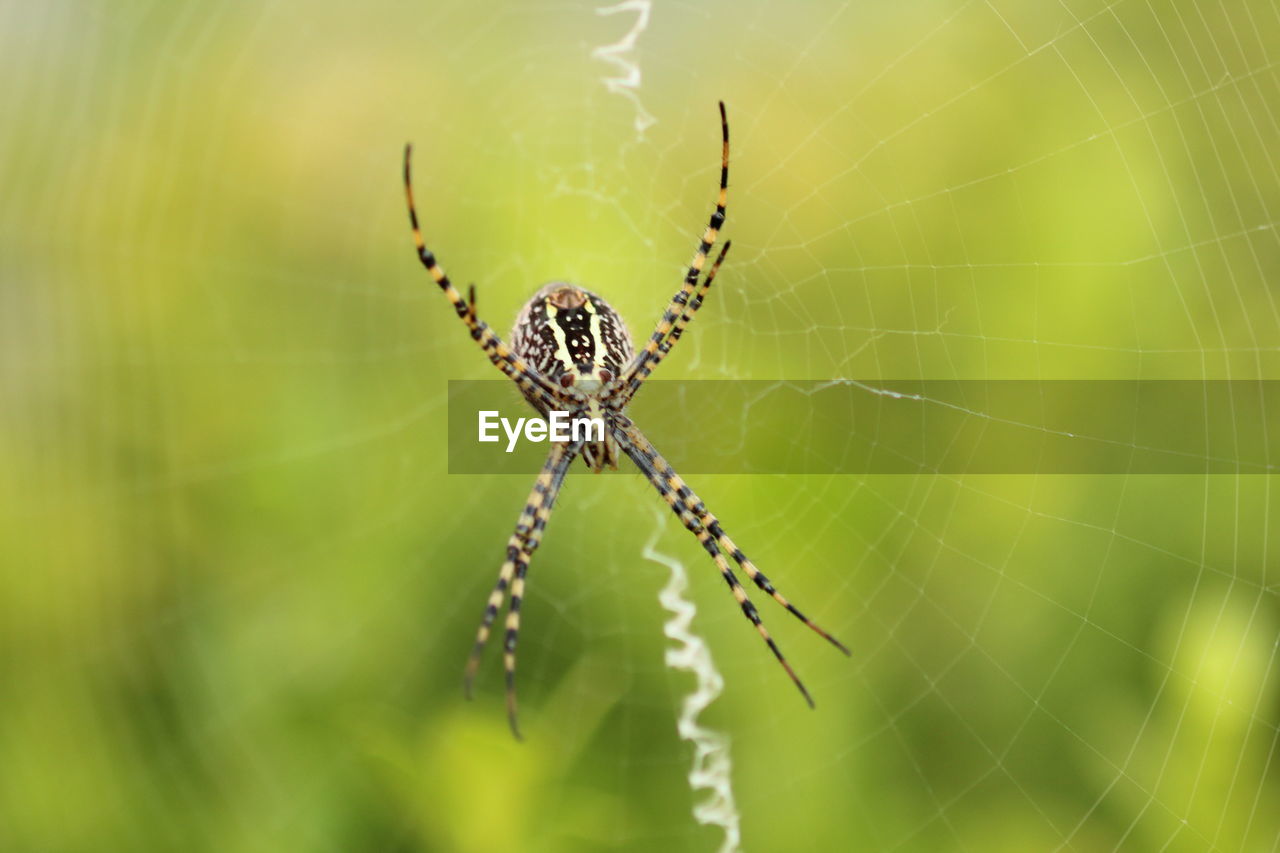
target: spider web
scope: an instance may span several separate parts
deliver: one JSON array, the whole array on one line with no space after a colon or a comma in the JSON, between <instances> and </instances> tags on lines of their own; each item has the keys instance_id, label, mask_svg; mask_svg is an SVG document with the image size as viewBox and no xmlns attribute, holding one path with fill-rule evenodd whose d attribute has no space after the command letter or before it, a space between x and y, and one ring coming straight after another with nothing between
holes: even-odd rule
<instances>
[{"instance_id":1,"label":"spider web","mask_svg":"<svg viewBox=\"0 0 1280 853\"><path fill-rule=\"evenodd\" d=\"M718 98L727 101L734 142L728 227L735 247L705 308L659 375L684 379L1213 379L1280 379L1280 213L1280 9L1274 3L962 2L651 4L646 22L600 3L526 3L479 11L466 4L8 4L0 9L0 67L9 83L0 153L2 455L0 613L0 845L7 849L712 850L725 832L694 821L690 747L676 729L693 678L665 664L664 564L687 572L693 620L725 683L697 723L732 740L732 791L744 849L1001 850L1279 850L1278 608L1270 476L710 475L691 484L779 588L855 651L844 659L759 595L761 613L818 702L810 712L732 602L710 562L640 477L571 475L532 568L519 651L525 744L507 736L497 649L487 656L476 702L461 701L460 669L531 477L446 476L446 380L492 375L412 256L398 179L400 144L413 139L423 229L456 282L478 282L480 313L501 331L537 284L563 278L602 293L643 336L674 289L715 195ZM737 425L692 422L687 429L713 443Z\"/></svg>"}]
</instances>

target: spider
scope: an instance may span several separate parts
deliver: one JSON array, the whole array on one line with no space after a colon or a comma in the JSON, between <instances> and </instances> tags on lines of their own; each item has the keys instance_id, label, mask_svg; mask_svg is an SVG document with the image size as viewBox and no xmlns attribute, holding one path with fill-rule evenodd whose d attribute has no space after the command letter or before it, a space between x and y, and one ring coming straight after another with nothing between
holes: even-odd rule
<instances>
[{"instance_id":1,"label":"spider","mask_svg":"<svg viewBox=\"0 0 1280 853\"><path fill-rule=\"evenodd\" d=\"M714 561L737 602L811 708L813 699L776 644L726 559L726 553L758 588L848 656L849 649L813 622L784 597L723 530L721 524L626 415L625 408L657 365L670 353L701 306L731 245L726 241L699 285L704 264L725 220L729 156L729 132L724 102L719 103L722 149L718 200L681 285L638 355L622 318L600 296L570 284L556 281L541 288L519 311L509 347L477 316L474 284L464 299L424 243L414 203L411 176L412 143L405 146L404 183L412 232L419 260L453 306L455 312L495 366L514 382L534 409L544 417L551 411L568 411L571 417L601 418L607 426L604 439L553 444L509 541L497 582L488 600L465 671L464 690L467 699L491 629L510 590L510 604L505 623L504 662L508 718L513 735L520 740L515 686L517 641L529 562L541 539L568 469L578 455L593 472L616 467L620 451L637 466Z\"/></svg>"}]
</instances>

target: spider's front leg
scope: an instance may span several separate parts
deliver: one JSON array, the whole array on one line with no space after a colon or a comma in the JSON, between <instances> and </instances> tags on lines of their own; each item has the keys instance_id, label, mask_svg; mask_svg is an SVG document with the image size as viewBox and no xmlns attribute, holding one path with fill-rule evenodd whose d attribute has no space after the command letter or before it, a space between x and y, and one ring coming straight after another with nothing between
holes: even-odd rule
<instances>
[{"instance_id":1,"label":"spider's front leg","mask_svg":"<svg viewBox=\"0 0 1280 853\"><path fill-rule=\"evenodd\" d=\"M420 229L413 196L411 169L412 145L407 143L404 154L403 177L409 216L416 252L421 263L452 305L455 312L495 366L516 383L528 399L553 408L558 397L567 394L575 399L581 396L573 389L557 390L527 362L514 353L484 321L478 319L475 307L475 288L471 287L468 299L464 300L438 262L436 256L426 245Z\"/></svg>"},{"instance_id":2,"label":"spider's front leg","mask_svg":"<svg viewBox=\"0 0 1280 853\"><path fill-rule=\"evenodd\" d=\"M686 316L692 316L688 309L708 254L715 243L726 218L727 194L729 163L729 132L725 106L722 100L719 104L722 138L721 167L717 202L697 247L681 288L672 298L648 341L632 363L618 379L616 395L621 404L630 399L664 354L659 352L675 326ZM709 279L703 287L710 287ZM720 260L725 255L722 249Z\"/></svg>"},{"instance_id":3,"label":"spider's front leg","mask_svg":"<svg viewBox=\"0 0 1280 853\"><path fill-rule=\"evenodd\" d=\"M508 713L511 729L517 739L523 739L518 726L515 686L516 650L526 574L532 553L539 545L567 470L581 448L581 441L570 444L554 444L530 494L507 546L507 555L500 572L498 580L488 600L474 646L468 661L464 681L464 692L469 700L473 681L493 624L505 598L507 587L511 587L511 602L505 626L504 657Z\"/></svg>"},{"instance_id":4,"label":"spider's front leg","mask_svg":"<svg viewBox=\"0 0 1280 853\"><path fill-rule=\"evenodd\" d=\"M731 246L733 241L726 241L701 284L691 300L684 306L683 310L657 348L656 353L652 358L643 364L638 364L630 378L625 385L618 385L614 405L620 409L629 403L642 384L667 355L681 338L685 330L702 305Z\"/></svg>"}]
</instances>

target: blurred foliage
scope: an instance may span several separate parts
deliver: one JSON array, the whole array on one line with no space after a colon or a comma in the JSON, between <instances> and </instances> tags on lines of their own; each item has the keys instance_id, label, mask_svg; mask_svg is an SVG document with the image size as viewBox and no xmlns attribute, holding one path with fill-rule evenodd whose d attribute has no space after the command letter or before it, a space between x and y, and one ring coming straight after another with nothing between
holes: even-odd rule
<instances>
[{"instance_id":1,"label":"blurred foliage","mask_svg":"<svg viewBox=\"0 0 1280 853\"><path fill-rule=\"evenodd\" d=\"M500 331L539 282L565 278L604 293L642 335L674 287L712 198L716 165L715 100L728 102L735 145L728 233L736 247L706 308L662 373L669 379L1278 378L1278 20L1270 4L957 2L657 5L637 46L652 129L637 137L633 103L606 90L592 49L621 39L631 20L580 4L122 2L1 6L0 259L0 848L7 851L710 850L719 836L690 819L689 755L673 724L687 681L662 667L662 567L641 557L664 508L640 478L572 476L533 568L520 656L526 743L508 738L494 654L474 704L462 702L459 672L530 476L446 476L447 379L492 376L412 257L398 174L401 145L416 142L419 201L430 241L459 282L478 281L481 311ZM1276 508L1266 476L794 476L699 478L700 494L777 584L856 651L848 661L763 604L762 612L819 702L810 713L744 622L693 538L668 523L656 546L689 564L699 617L728 685L705 719L734 737L734 781L749 850L1272 850L1278 841ZM696 423L708 443L732 433L733 423Z\"/></svg>"}]
</instances>

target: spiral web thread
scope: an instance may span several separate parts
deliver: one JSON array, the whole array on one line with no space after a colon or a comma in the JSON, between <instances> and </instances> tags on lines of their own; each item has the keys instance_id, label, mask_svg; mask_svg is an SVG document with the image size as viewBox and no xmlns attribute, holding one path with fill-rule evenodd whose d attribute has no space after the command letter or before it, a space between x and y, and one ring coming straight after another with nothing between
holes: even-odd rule
<instances>
[{"instance_id":1,"label":"spiral web thread","mask_svg":"<svg viewBox=\"0 0 1280 853\"><path fill-rule=\"evenodd\" d=\"M644 547L643 557L666 567L671 571L669 581L659 594L660 604L673 615L664 625L664 634L676 642L665 650L664 662L670 669L692 673L696 680L695 689L684 697L677 723L677 730L681 738L694 744L694 756L687 778L693 792L710 791L710 796L693 806L693 816L700 824L723 827L724 838L720 853L730 853L740 850L740 817L731 786L730 739L722 733L701 725L697 717L722 693L724 682L705 641L691 629L697 606L683 595L688 585L688 576L683 565L678 559L658 551L655 546L667 523L665 512L654 512L657 523L654 534Z\"/></svg>"},{"instance_id":2,"label":"spiral web thread","mask_svg":"<svg viewBox=\"0 0 1280 853\"><path fill-rule=\"evenodd\" d=\"M636 20L632 27L616 42L592 50L592 57L609 63L617 69L618 76L603 78L603 83L610 92L622 95L632 101L636 109L636 115L634 125L637 133L642 135L646 129L656 123L656 119L644 108L639 98L638 92L642 79L639 63L628 57L633 51L638 38L648 26L652 6L650 0L623 0L617 4L595 9L598 15L607 16L622 12L636 12Z\"/></svg>"}]
</instances>

